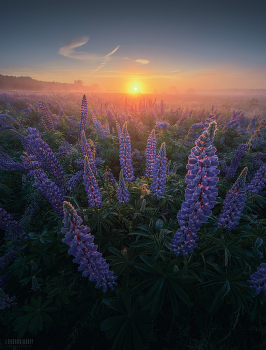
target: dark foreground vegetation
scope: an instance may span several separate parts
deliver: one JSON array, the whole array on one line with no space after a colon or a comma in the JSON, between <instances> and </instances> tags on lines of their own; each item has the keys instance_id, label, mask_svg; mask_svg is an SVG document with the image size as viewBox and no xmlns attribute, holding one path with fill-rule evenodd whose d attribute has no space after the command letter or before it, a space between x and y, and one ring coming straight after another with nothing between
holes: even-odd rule
<instances>
[{"instance_id":1,"label":"dark foreground vegetation","mask_svg":"<svg viewBox=\"0 0 266 350\"><path fill-rule=\"evenodd\" d=\"M266 349L266 166L265 110L258 112L260 101L255 97L246 101L244 110L236 109L232 100L216 107L194 106L187 108L140 97L117 98L112 101L94 96L60 95L22 95L1 93L0 98L0 349L21 349L22 345L9 345L8 340L29 339L33 343L23 348L36 349L82 349L95 350L144 349L177 350L182 349L239 350Z\"/></svg>"}]
</instances>

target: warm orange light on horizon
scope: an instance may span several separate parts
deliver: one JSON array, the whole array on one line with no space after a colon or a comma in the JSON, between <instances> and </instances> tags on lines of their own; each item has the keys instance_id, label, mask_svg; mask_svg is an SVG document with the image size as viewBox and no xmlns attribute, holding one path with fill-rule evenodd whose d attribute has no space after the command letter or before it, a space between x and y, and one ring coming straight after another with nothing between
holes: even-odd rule
<instances>
[{"instance_id":1,"label":"warm orange light on horizon","mask_svg":"<svg viewBox=\"0 0 266 350\"><path fill-rule=\"evenodd\" d=\"M127 84L127 92L131 94L143 93L147 92L144 90L146 90L143 83L139 81L132 81Z\"/></svg>"}]
</instances>

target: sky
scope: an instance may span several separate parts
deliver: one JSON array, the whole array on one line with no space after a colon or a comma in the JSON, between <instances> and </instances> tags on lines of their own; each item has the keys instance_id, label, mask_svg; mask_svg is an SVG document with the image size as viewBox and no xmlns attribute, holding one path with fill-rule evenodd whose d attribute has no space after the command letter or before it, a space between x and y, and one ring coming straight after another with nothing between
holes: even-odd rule
<instances>
[{"instance_id":1,"label":"sky","mask_svg":"<svg viewBox=\"0 0 266 350\"><path fill-rule=\"evenodd\" d=\"M266 0L260 0L140 0L97 0L42 0L0 0L0 16L2 32L0 43L0 74L16 76L29 76L38 80L72 83L76 80L81 80L87 85L99 84L102 92L152 93L153 91L171 93L188 89L257 89L266 88Z\"/></svg>"}]
</instances>

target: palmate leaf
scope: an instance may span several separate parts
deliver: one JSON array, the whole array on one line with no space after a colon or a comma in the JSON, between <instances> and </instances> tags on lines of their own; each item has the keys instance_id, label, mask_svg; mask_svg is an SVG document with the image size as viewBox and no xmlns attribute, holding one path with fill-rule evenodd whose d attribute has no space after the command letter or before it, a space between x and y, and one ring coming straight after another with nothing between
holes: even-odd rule
<instances>
[{"instance_id":1,"label":"palmate leaf","mask_svg":"<svg viewBox=\"0 0 266 350\"><path fill-rule=\"evenodd\" d=\"M149 318L150 310L146 310L144 311L139 309L143 297L138 296L132 304L131 300L131 296L126 289L124 292L117 291L117 299L103 299L103 303L123 315L111 317L105 320L101 324L101 330L105 332L107 338L109 339L115 336L113 345L111 349L114 350L119 350L123 345L123 349L132 349L132 343L129 339L134 339L134 345L133 349L137 350L140 349L144 349L142 338L139 332L140 332L144 335L148 335L148 329L147 324L143 323L149 321Z\"/></svg>"}]
</instances>

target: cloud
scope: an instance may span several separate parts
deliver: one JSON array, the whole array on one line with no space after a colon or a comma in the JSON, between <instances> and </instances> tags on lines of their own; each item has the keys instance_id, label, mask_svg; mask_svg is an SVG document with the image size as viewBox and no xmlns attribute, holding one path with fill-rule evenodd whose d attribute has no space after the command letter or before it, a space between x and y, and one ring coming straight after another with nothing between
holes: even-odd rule
<instances>
[{"instance_id":1,"label":"cloud","mask_svg":"<svg viewBox=\"0 0 266 350\"><path fill-rule=\"evenodd\" d=\"M71 58L81 60L102 60L101 64L96 67L92 72L96 72L97 71L106 65L107 62L111 59L110 57L119 49L120 45L116 47L116 48L106 55L104 56L99 55L94 53L80 52L76 52L75 49L85 44L89 41L89 37L83 37L75 39L69 44L64 46L59 49L58 54ZM145 59L141 59L133 60L129 58L125 57L123 57L115 56L116 59L126 59L142 64L147 64L150 62L149 61Z\"/></svg>"}]
</instances>

